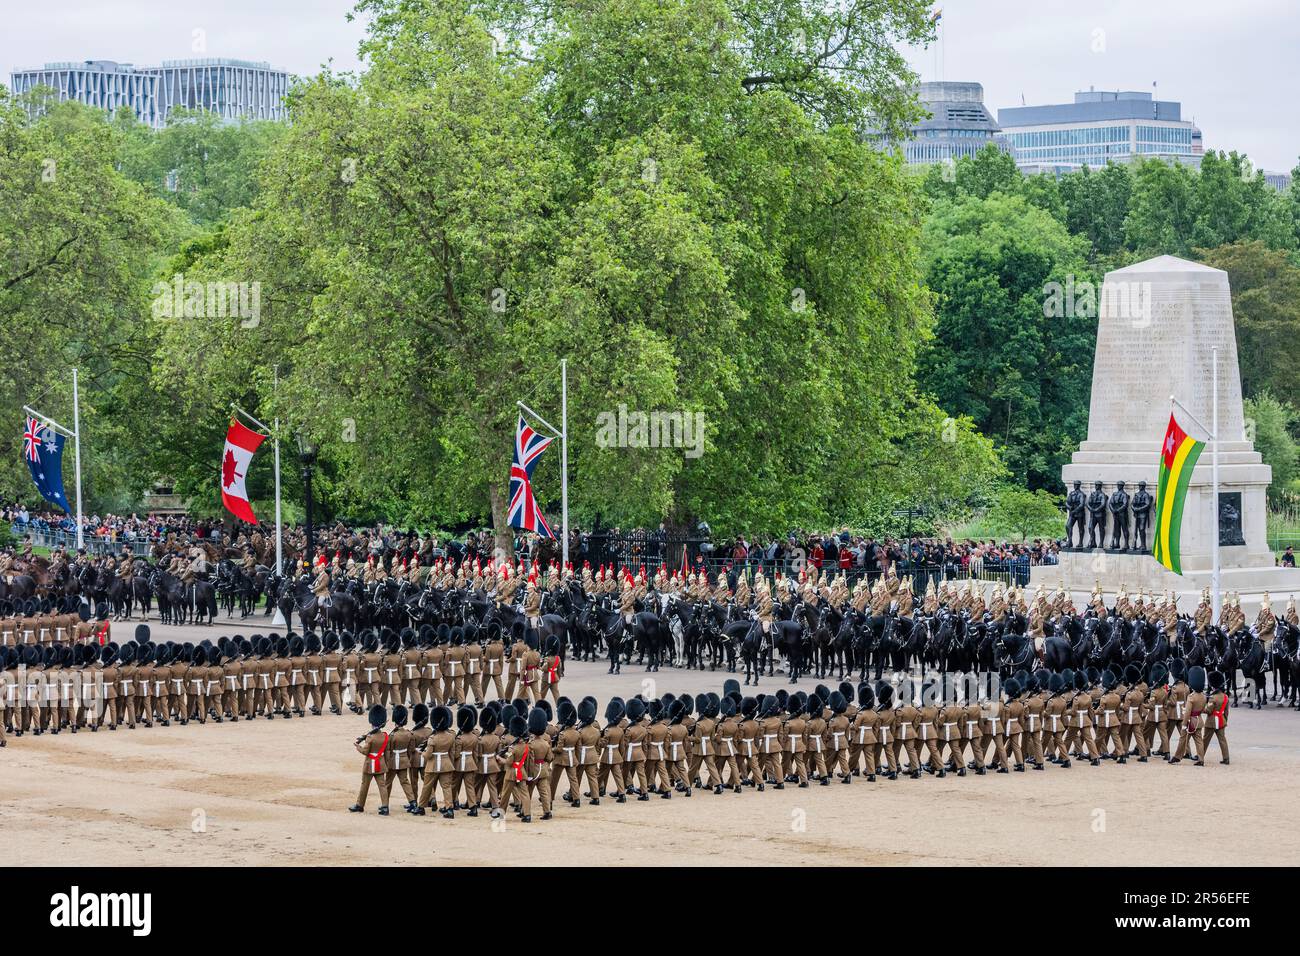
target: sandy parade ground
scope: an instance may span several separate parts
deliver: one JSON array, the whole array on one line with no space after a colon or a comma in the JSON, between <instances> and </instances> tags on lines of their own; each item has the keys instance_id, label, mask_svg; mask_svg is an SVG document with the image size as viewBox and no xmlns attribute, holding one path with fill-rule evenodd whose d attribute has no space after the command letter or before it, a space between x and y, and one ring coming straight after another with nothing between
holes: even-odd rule
<instances>
[{"instance_id":1,"label":"sandy parade ground","mask_svg":"<svg viewBox=\"0 0 1300 956\"><path fill-rule=\"evenodd\" d=\"M1300 836L1287 826L1300 780L1300 713L1271 706L1262 712L1234 708L1230 717L1231 767L1220 766L1214 749L1206 767L1128 762L1000 775L867 781L778 791L711 794L571 808L558 802L553 821L521 823L515 818L408 816L396 787L391 817L378 817L375 789L364 816L346 812L356 795L361 760L352 743L366 728L364 717L352 715L215 723L13 738L0 753L0 827L9 865L323 865L477 863L504 864L923 864L1197 865L1215 860L1246 865L1290 865L1300 853ZM649 675L634 665L611 677L603 663L571 663L561 689L567 696L595 695L602 703L613 694L720 691L727 674L672 669ZM190 640L267 630L259 617L256 626L153 627L153 640ZM783 685L779 674L758 689L768 693ZM116 638L125 639L134 627L118 624ZM816 681L805 677L797 687L810 692Z\"/></svg>"}]
</instances>

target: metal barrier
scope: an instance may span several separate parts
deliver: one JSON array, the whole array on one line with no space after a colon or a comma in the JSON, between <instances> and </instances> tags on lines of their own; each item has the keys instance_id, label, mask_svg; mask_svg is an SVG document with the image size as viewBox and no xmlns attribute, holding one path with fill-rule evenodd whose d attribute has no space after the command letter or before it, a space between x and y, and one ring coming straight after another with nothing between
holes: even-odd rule
<instances>
[{"instance_id":1,"label":"metal barrier","mask_svg":"<svg viewBox=\"0 0 1300 956\"><path fill-rule=\"evenodd\" d=\"M15 540L20 541L29 537L33 546L52 549L62 547L69 551L76 551L76 533L62 529L40 528L15 524L10 527ZM128 546L133 555L146 558L154 541L146 538L130 538L83 534L83 541L88 553L95 555L120 554L124 546Z\"/></svg>"}]
</instances>

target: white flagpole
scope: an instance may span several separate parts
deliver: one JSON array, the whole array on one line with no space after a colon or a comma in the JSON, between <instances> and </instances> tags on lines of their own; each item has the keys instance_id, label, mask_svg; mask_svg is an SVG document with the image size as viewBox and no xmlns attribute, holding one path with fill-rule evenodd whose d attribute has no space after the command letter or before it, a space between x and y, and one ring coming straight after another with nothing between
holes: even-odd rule
<instances>
[{"instance_id":1,"label":"white flagpole","mask_svg":"<svg viewBox=\"0 0 1300 956\"><path fill-rule=\"evenodd\" d=\"M562 376L562 424L561 428L562 454L562 572L568 567L569 559L569 523L567 491L568 487L567 476L567 360L562 360L561 366Z\"/></svg>"},{"instance_id":2,"label":"white flagpole","mask_svg":"<svg viewBox=\"0 0 1300 956\"><path fill-rule=\"evenodd\" d=\"M84 535L82 525L82 497L80 451L79 436L79 401L78 370L74 366L72 370L73 384L73 400L74 422L73 434L74 440L76 487L76 544L79 551L84 545Z\"/></svg>"},{"instance_id":3,"label":"white flagpole","mask_svg":"<svg viewBox=\"0 0 1300 956\"><path fill-rule=\"evenodd\" d=\"M1212 443L1212 516L1211 529L1213 545L1212 584L1212 609L1216 616L1220 614L1220 528L1219 480L1218 399L1217 347L1212 347L1212 375L1213 379L1212 396L1213 407L1212 414L1213 433L1211 437Z\"/></svg>"},{"instance_id":4,"label":"white flagpole","mask_svg":"<svg viewBox=\"0 0 1300 956\"><path fill-rule=\"evenodd\" d=\"M282 542L281 497L280 444L279 439L280 423L277 417L274 423L274 453L275 483L276 549L276 567L277 573L282 573L283 565ZM274 369L274 387L278 394L278 365Z\"/></svg>"}]
</instances>

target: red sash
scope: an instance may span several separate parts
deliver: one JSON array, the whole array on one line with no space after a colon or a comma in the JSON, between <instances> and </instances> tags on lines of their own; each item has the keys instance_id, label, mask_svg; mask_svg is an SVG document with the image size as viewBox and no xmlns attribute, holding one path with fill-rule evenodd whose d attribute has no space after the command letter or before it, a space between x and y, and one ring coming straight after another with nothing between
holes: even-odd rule
<instances>
[{"instance_id":1,"label":"red sash","mask_svg":"<svg viewBox=\"0 0 1300 956\"><path fill-rule=\"evenodd\" d=\"M377 774L380 772L380 760L384 754L389 740L389 733L384 733L384 741L378 753L367 755L372 762L372 773Z\"/></svg>"},{"instance_id":2,"label":"red sash","mask_svg":"<svg viewBox=\"0 0 1300 956\"><path fill-rule=\"evenodd\" d=\"M105 644L110 625L110 621L105 620L97 631L95 635L100 645Z\"/></svg>"},{"instance_id":3,"label":"red sash","mask_svg":"<svg viewBox=\"0 0 1300 956\"><path fill-rule=\"evenodd\" d=\"M516 775L516 782L521 782L525 780L525 776L523 770L524 765L528 758L530 753L528 746L525 743L523 754L518 762L512 762L511 766L514 770Z\"/></svg>"},{"instance_id":4,"label":"red sash","mask_svg":"<svg viewBox=\"0 0 1300 956\"><path fill-rule=\"evenodd\" d=\"M1226 714L1228 707L1228 695L1224 692L1221 707L1211 711L1216 723L1216 729L1221 729L1226 726Z\"/></svg>"},{"instance_id":5,"label":"red sash","mask_svg":"<svg viewBox=\"0 0 1300 956\"><path fill-rule=\"evenodd\" d=\"M558 674L557 674L560 663L560 657L556 656L553 660L552 664L548 667L548 683L556 683L558 680Z\"/></svg>"}]
</instances>

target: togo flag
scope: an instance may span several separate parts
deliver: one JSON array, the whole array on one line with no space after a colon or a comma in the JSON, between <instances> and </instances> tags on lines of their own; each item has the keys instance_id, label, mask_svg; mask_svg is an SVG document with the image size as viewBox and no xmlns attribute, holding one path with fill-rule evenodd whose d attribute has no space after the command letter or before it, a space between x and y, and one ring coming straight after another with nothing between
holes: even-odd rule
<instances>
[{"instance_id":1,"label":"togo flag","mask_svg":"<svg viewBox=\"0 0 1300 956\"><path fill-rule=\"evenodd\" d=\"M227 433L221 467L221 491L223 504L231 513L242 520L253 523L257 520L251 506L246 489L246 475L253 455L266 436L251 430L232 419Z\"/></svg>"},{"instance_id":2,"label":"togo flag","mask_svg":"<svg viewBox=\"0 0 1300 956\"><path fill-rule=\"evenodd\" d=\"M1152 553L1158 562L1175 573L1181 575L1180 532L1187 488L1198 458L1205 443L1191 438L1180 426L1171 412L1161 454L1156 502L1157 515Z\"/></svg>"}]
</instances>

